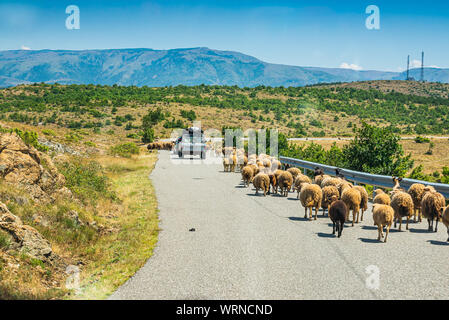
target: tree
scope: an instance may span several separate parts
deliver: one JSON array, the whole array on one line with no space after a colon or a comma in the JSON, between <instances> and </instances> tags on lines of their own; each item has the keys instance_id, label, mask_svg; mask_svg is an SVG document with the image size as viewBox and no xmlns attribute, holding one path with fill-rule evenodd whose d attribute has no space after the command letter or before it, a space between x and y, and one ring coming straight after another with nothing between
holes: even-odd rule
<instances>
[{"instance_id":1,"label":"tree","mask_svg":"<svg viewBox=\"0 0 449 320\"><path fill-rule=\"evenodd\" d=\"M150 143L154 141L154 129L152 128L145 128L147 129L143 130L142 138L142 142L145 143Z\"/></svg>"},{"instance_id":2,"label":"tree","mask_svg":"<svg viewBox=\"0 0 449 320\"><path fill-rule=\"evenodd\" d=\"M349 169L377 174L404 176L408 170L413 167L413 160L411 160L411 154L404 156L404 152L400 142L400 136L392 132L391 128L382 128L369 125L363 122L362 127L356 129L356 135L349 145L345 146L343 150L345 161L345 167Z\"/></svg>"}]
</instances>

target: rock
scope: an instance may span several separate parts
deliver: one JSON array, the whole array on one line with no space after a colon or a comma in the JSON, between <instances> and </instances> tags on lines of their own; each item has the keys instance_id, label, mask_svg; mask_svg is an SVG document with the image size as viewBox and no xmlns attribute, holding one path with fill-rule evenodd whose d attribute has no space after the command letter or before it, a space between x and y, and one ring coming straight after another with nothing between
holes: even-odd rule
<instances>
[{"instance_id":1,"label":"rock","mask_svg":"<svg viewBox=\"0 0 449 320\"><path fill-rule=\"evenodd\" d=\"M79 219L79 215L77 211L73 210L72 210L67 213L67 214L69 218L73 221L74 221L75 225L78 226L84 225L84 223Z\"/></svg>"},{"instance_id":2,"label":"rock","mask_svg":"<svg viewBox=\"0 0 449 320\"><path fill-rule=\"evenodd\" d=\"M17 134L14 133L0 134L0 178L9 183L22 186L33 199L40 202L53 202L55 198L60 196L72 198L71 192L64 186L66 182L65 177L59 173L57 169L48 155L38 152L33 146L27 146Z\"/></svg>"},{"instance_id":3,"label":"rock","mask_svg":"<svg viewBox=\"0 0 449 320\"><path fill-rule=\"evenodd\" d=\"M60 265L62 261L53 251L49 242L35 229L30 226L23 224L20 218L12 214L4 204L0 202L0 229L4 230L10 234L19 247L19 250L30 257L54 264Z\"/></svg>"}]
</instances>

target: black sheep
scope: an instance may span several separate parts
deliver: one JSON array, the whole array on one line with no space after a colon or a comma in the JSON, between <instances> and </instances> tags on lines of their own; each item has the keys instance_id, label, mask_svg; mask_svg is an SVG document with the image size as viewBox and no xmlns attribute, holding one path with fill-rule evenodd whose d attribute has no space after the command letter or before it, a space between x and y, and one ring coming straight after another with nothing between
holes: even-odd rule
<instances>
[{"instance_id":1,"label":"black sheep","mask_svg":"<svg viewBox=\"0 0 449 320\"><path fill-rule=\"evenodd\" d=\"M328 210L330 219L332 220L333 224L333 233L335 236L336 230L338 233L338 238L340 238L342 233L348 212L348 209L345 203L337 198L336 196L333 196L329 199L331 204Z\"/></svg>"},{"instance_id":2,"label":"black sheep","mask_svg":"<svg viewBox=\"0 0 449 320\"><path fill-rule=\"evenodd\" d=\"M324 175L324 171L318 167L316 167L314 173L314 177L321 175Z\"/></svg>"}]
</instances>

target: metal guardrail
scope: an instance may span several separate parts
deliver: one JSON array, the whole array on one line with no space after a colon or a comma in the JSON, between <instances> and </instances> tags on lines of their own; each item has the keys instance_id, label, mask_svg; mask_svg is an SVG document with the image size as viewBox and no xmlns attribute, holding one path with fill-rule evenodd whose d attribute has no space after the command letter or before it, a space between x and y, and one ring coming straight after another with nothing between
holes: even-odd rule
<instances>
[{"instance_id":1,"label":"metal guardrail","mask_svg":"<svg viewBox=\"0 0 449 320\"><path fill-rule=\"evenodd\" d=\"M377 175L339 168L338 168L347 180L357 183L366 184L384 188L392 188L394 185L391 176ZM325 165L297 159L285 157L279 157L281 163L314 171L316 167L318 167L323 170L325 174L331 175L335 176L335 170L337 167ZM417 183L432 186L447 199L449 199L449 184L435 183L405 178L400 183L401 187L408 189L412 184Z\"/></svg>"}]
</instances>

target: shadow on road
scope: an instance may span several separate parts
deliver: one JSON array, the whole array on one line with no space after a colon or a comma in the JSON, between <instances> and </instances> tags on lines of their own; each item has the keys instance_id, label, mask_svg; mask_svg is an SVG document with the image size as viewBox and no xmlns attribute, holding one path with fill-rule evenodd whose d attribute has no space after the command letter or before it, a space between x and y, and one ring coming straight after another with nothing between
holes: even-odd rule
<instances>
[{"instance_id":1,"label":"shadow on road","mask_svg":"<svg viewBox=\"0 0 449 320\"><path fill-rule=\"evenodd\" d=\"M308 222L312 220L306 219L308 218L294 217L289 217L288 219L292 221L299 221Z\"/></svg>"},{"instance_id":2,"label":"shadow on road","mask_svg":"<svg viewBox=\"0 0 449 320\"><path fill-rule=\"evenodd\" d=\"M315 233L319 236L317 237L326 238L337 238L336 235L331 234L333 233L325 233L317 232L319 233Z\"/></svg>"},{"instance_id":3,"label":"shadow on road","mask_svg":"<svg viewBox=\"0 0 449 320\"><path fill-rule=\"evenodd\" d=\"M427 229L420 229L410 228L409 231L413 233L432 233L434 232Z\"/></svg>"},{"instance_id":4,"label":"shadow on road","mask_svg":"<svg viewBox=\"0 0 449 320\"><path fill-rule=\"evenodd\" d=\"M380 241L379 241L376 239L360 238L359 239L359 240L365 243L384 243Z\"/></svg>"},{"instance_id":5,"label":"shadow on road","mask_svg":"<svg viewBox=\"0 0 449 320\"><path fill-rule=\"evenodd\" d=\"M449 242L438 241L434 240L428 240L427 242L431 243L433 245L445 246L449 246Z\"/></svg>"},{"instance_id":6,"label":"shadow on road","mask_svg":"<svg viewBox=\"0 0 449 320\"><path fill-rule=\"evenodd\" d=\"M289 197L291 198L287 198L287 200L294 201L299 201L299 199L295 198L297 197L293 198Z\"/></svg>"}]
</instances>

